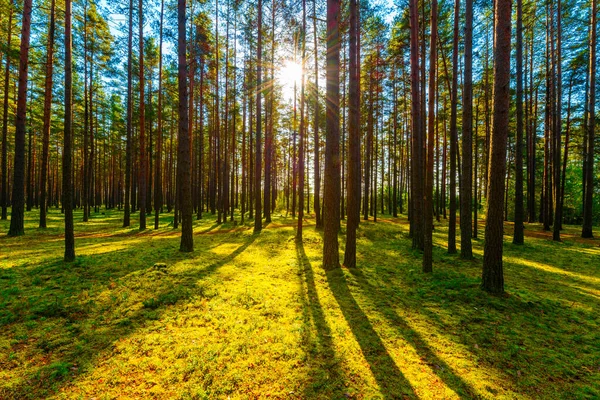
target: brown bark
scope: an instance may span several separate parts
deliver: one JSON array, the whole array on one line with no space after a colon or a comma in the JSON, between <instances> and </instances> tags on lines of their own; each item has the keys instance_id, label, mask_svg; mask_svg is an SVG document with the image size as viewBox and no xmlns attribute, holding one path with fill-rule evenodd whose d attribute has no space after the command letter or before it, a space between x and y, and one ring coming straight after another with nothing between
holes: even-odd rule
<instances>
[{"instance_id":1,"label":"brown bark","mask_svg":"<svg viewBox=\"0 0 600 400\"><path fill-rule=\"evenodd\" d=\"M326 138L324 195L324 233L323 266L326 270L339 268L338 234L340 215L340 154L339 150L340 144L340 120L339 115L340 107L339 103L340 47L339 21L340 17L340 0L327 0L327 52L326 85L327 89L326 102Z\"/></svg>"},{"instance_id":2,"label":"brown bark","mask_svg":"<svg viewBox=\"0 0 600 400\"><path fill-rule=\"evenodd\" d=\"M261 158L262 122L262 104L261 100L262 94L262 23L262 0L258 0L258 10L257 27L258 31L257 46L257 55L256 110L256 125L254 178L255 216L254 233L258 233L262 230L261 195L261 178L262 170Z\"/></svg>"},{"instance_id":3,"label":"brown bark","mask_svg":"<svg viewBox=\"0 0 600 400\"><path fill-rule=\"evenodd\" d=\"M179 178L180 205L182 217L182 232L180 246L180 251L185 252L193 252L192 209L191 186L191 165L190 142L188 127L188 108L187 68L186 51L187 47L186 34L186 0L178 0L178 90L179 96L178 117L179 121L178 128L178 164L177 166Z\"/></svg>"},{"instance_id":4,"label":"brown bark","mask_svg":"<svg viewBox=\"0 0 600 400\"><path fill-rule=\"evenodd\" d=\"M74 241L73 206L72 179L72 138L73 134L72 117L72 12L72 7L71 0L65 0L65 38L64 42L65 52L65 105L63 154L62 201L65 219L65 246L64 261L69 262L74 261L75 257Z\"/></svg>"},{"instance_id":5,"label":"brown bark","mask_svg":"<svg viewBox=\"0 0 600 400\"><path fill-rule=\"evenodd\" d=\"M522 0L517 0L516 55L516 123L515 166L515 196L514 221L513 244L524 244L524 214L523 181L523 35L522 12Z\"/></svg>"},{"instance_id":6,"label":"brown bark","mask_svg":"<svg viewBox=\"0 0 600 400\"><path fill-rule=\"evenodd\" d=\"M484 258L482 280L482 288L491 293L504 293L504 281L502 257L503 253L503 237L504 231L503 220L504 206L503 202L504 194L504 179L506 172L506 147L509 128L509 104L511 33L511 0L496 0L495 5L496 18L495 22L494 73L494 98L493 129L491 134L490 151L490 165L495 166L489 169L488 187L488 200L487 221L485 233Z\"/></svg>"},{"instance_id":7,"label":"brown bark","mask_svg":"<svg viewBox=\"0 0 600 400\"><path fill-rule=\"evenodd\" d=\"M55 0L51 0L50 21L48 31L46 62L46 74L45 79L44 102L43 129L42 159L41 172L40 201L40 215L39 228L46 228L47 196L47 183L48 169L51 113L52 95L53 59L55 28Z\"/></svg>"},{"instance_id":8,"label":"brown bark","mask_svg":"<svg viewBox=\"0 0 600 400\"><path fill-rule=\"evenodd\" d=\"M437 30L437 0L432 0L431 5L431 27L430 58L429 73L428 124L427 152L426 175L424 211L424 250L422 264L423 272L428 273L432 272L433 250L433 184L435 125L435 108L436 68L437 54L436 50Z\"/></svg>"},{"instance_id":9,"label":"brown bark","mask_svg":"<svg viewBox=\"0 0 600 400\"><path fill-rule=\"evenodd\" d=\"M595 125L595 102L596 98L595 94L596 76L596 52L597 30L597 4L596 0L592 0L591 24L590 45L589 72L589 92L587 126L587 149L585 171L585 177L586 181L584 197L584 214L582 230L582 238L593 238L593 227L592 223L593 211L593 193L594 189L593 185L594 177L594 147Z\"/></svg>"},{"instance_id":10,"label":"brown bark","mask_svg":"<svg viewBox=\"0 0 600 400\"><path fill-rule=\"evenodd\" d=\"M11 0L10 5L8 23L7 46L6 61L5 65L4 86L3 113L2 124L3 122L2 135L2 152L1 159L2 167L1 176L2 191L0 199L1 205L1 219L6 221L7 217L8 197L8 181L7 177L8 173L7 167L8 125L8 114L9 92L10 74L11 56L10 54L12 38L12 24L14 9L13 0Z\"/></svg>"},{"instance_id":11,"label":"brown bark","mask_svg":"<svg viewBox=\"0 0 600 400\"><path fill-rule=\"evenodd\" d=\"M457 252L456 245L456 185L457 163L457 149L458 145L457 122L458 83L458 54L459 28L460 0L455 0L454 28L453 51L452 85L451 94L450 142L450 192L448 240L448 253L453 254Z\"/></svg>"},{"instance_id":12,"label":"brown bark","mask_svg":"<svg viewBox=\"0 0 600 400\"><path fill-rule=\"evenodd\" d=\"M12 209L10 227L8 234L10 236L18 236L24 234L24 212L25 200L24 196L25 186L25 144L27 101L27 92L29 57L31 26L32 0L24 0L22 24L21 37L19 69L17 100L16 120L15 127L15 154L13 166Z\"/></svg>"}]
</instances>

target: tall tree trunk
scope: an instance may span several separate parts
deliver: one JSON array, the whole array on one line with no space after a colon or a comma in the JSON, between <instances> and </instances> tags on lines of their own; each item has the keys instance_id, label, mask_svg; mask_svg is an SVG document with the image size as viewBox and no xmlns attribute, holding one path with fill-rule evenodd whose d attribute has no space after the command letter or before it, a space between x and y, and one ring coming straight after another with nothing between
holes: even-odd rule
<instances>
[{"instance_id":1,"label":"tall tree trunk","mask_svg":"<svg viewBox=\"0 0 600 400\"><path fill-rule=\"evenodd\" d=\"M143 23L143 0L139 0L138 10L139 14L138 21L139 30L138 34L139 42L139 80L140 96L139 119L140 123L139 130L140 156L139 183L140 224L139 230L146 230L146 195L147 190L146 186L147 172L146 147L146 141L145 130L146 128L145 117L144 91L145 87L144 66L144 46Z\"/></svg>"},{"instance_id":2,"label":"tall tree trunk","mask_svg":"<svg viewBox=\"0 0 600 400\"><path fill-rule=\"evenodd\" d=\"M522 11L522 0L517 0L516 55L516 131L515 158L515 196L514 223L513 244L524 244L524 213L523 178L523 34Z\"/></svg>"},{"instance_id":3,"label":"tall tree trunk","mask_svg":"<svg viewBox=\"0 0 600 400\"><path fill-rule=\"evenodd\" d=\"M327 0L327 52L326 85L327 89L326 102L326 138L324 196L324 233L323 266L326 270L338 268L339 263L338 235L340 215L340 154L339 150L340 144L340 121L339 114L340 108L339 101L340 97L339 88L340 64L340 37L339 30L340 8L340 0Z\"/></svg>"},{"instance_id":4,"label":"tall tree trunk","mask_svg":"<svg viewBox=\"0 0 600 400\"><path fill-rule=\"evenodd\" d=\"M451 107L450 130L450 194L448 240L448 254L454 254L457 252L456 245L456 185L457 163L458 133L457 135L457 113L458 91L458 52L460 4L460 0L455 0L454 28L453 51L452 85L451 92Z\"/></svg>"},{"instance_id":5,"label":"tall tree trunk","mask_svg":"<svg viewBox=\"0 0 600 400\"><path fill-rule=\"evenodd\" d=\"M65 220L65 244L64 261L69 262L74 261L75 257L74 238L73 208L72 177L72 138L73 134L72 117L72 7L71 0L65 0L65 38L64 42L65 54L65 104L64 127L62 192L62 202L64 210Z\"/></svg>"},{"instance_id":6,"label":"tall tree trunk","mask_svg":"<svg viewBox=\"0 0 600 400\"><path fill-rule=\"evenodd\" d=\"M301 43L302 58L301 65L301 86L300 109L300 126L299 161L299 169L298 173L299 179L299 209L296 236L296 240L302 242L304 210L304 201L305 165L305 139L306 135L305 120L305 83L304 76L306 53L306 0L302 0L302 7L303 11L302 20ZM273 103L271 106L271 115L273 115Z\"/></svg>"},{"instance_id":7,"label":"tall tree trunk","mask_svg":"<svg viewBox=\"0 0 600 400\"><path fill-rule=\"evenodd\" d=\"M126 156L125 179L125 198L123 227L130 227L131 200L131 184L133 143L132 132L133 104L133 91L132 82L133 60L132 48L133 44L133 0L130 0L129 5L129 22L128 45L127 87L127 96L126 137Z\"/></svg>"},{"instance_id":8,"label":"tall tree trunk","mask_svg":"<svg viewBox=\"0 0 600 400\"><path fill-rule=\"evenodd\" d=\"M465 7L464 54L464 77L463 100L463 118L462 141L462 172L461 177L462 183L460 189L460 199L461 211L460 215L461 237L461 258L466 259L473 259L471 239L472 235L472 176L473 172L472 167L472 120L473 114L472 110L473 106L472 59L473 7L472 0L466 0Z\"/></svg>"},{"instance_id":9,"label":"tall tree trunk","mask_svg":"<svg viewBox=\"0 0 600 400\"><path fill-rule=\"evenodd\" d=\"M557 0L557 17L556 24L557 28L556 49L556 77L555 82L556 86L555 113L555 117L553 133L553 185L554 203L553 241L560 241L560 231L562 223L561 190L560 177L561 179L561 166L560 159L561 143L562 121L561 115L562 113L562 70L561 65L562 61L561 56L562 39L561 16L561 0Z\"/></svg>"},{"instance_id":10,"label":"tall tree trunk","mask_svg":"<svg viewBox=\"0 0 600 400\"><path fill-rule=\"evenodd\" d=\"M421 107L419 84L419 29L418 0L410 0L409 4L410 20L410 64L411 72L410 76L411 84L411 91L412 111L411 115L412 131L411 139L412 143L412 152L411 165L412 175L411 184L412 188L411 193L411 222L413 242L411 246L415 249L422 249L424 236L423 227L423 181L421 135L421 125L420 121L421 115L420 105Z\"/></svg>"},{"instance_id":11,"label":"tall tree trunk","mask_svg":"<svg viewBox=\"0 0 600 400\"><path fill-rule=\"evenodd\" d=\"M25 142L26 124L28 71L29 57L31 26L32 0L24 0L21 37L19 71L17 101L16 121L15 128L15 154L13 166L13 176L12 207L10 227L8 234L10 236L18 236L24 234L24 211L25 201L24 197L25 187Z\"/></svg>"},{"instance_id":12,"label":"tall tree trunk","mask_svg":"<svg viewBox=\"0 0 600 400\"><path fill-rule=\"evenodd\" d=\"M262 0L258 0L258 10L257 27L258 31L257 46L257 55L256 110L256 132L254 176L255 215L254 233L258 233L262 230L261 195L261 185L262 165L261 161L262 119L262 104L261 100L263 87L262 89Z\"/></svg>"},{"instance_id":13,"label":"tall tree trunk","mask_svg":"<svg viewBox=\"0 0 600 400\"><path fill-rule=\"evenodd\" d=\"M162 153L163 123L162 110L163 106L162 77L162 52L163 36L164 0L161 0L160 22L159 33L159 59L158 72L159 76L158 89L158 101L157 120L158 124L157 131L156 152L155 169L154 205L155 215L154 229L158 229L159 225L159 215L163 204L162 193L162 173L161 169L162 159Z\"/></svg>"},{"instance_id":14,"label":"tall tree trunk","mask_svg":"<svg viewBox=\"0 0 600 400\"><path fill-rule=\"evenodd\" d=\"M185 252L193 251L192 205L191 190L191 166L190 139L188 129L188 108L187 71L188 67L186 57L187 42L186 39L186 0L178 0L178 84L179 102L178 109L179 113L178 117L179 121L178 130L178 164L177 166L179 178L180 206L182 217L182 232L180 246L180 251Z\"/></svg>"},{"instance_id":15,"label":"tall tree trunk","mask_svg":"<svg viewBox=\"0 0 600 400\"><path fill-rule=\"evenodd\" d=\"M582 230L582 238L593 238L593 223L592 219L593 215L594 167L594 147L595 125L595 111L596 59L597 23L597 5L596 0L592 0L591 23L589 67L589 99L587 125L587 148L586 171L585 175L586 183L584 197L584 214Z\"/></svg>"},{"instance_id":16,"label":"tall tree trunk","mask_svg":"<svg viewBox=\"0 0 600 400\"><path fill-rule=\"evenodd\" d=\"M428 273L432 272L433 246L433 183L435 126L435 114L436 70L437 54L436 50L437 32L437 0L432 0L431 5L431 28L429 70L428 125L427 155L426 174L426 180L424 212L424 250L422 264L423 272Z\"/></svg>"},{"instance_id":17,"label":"tall tree trunk","mask_svg":"<svg viewBox=\"0 0 600 400\"><path fill-rule=\"evenodd\" d=\"M318 46L317 21L316 0L313 0L313 28L314 50L315 75L314 90L314 119L313 123L314 149L314 192L314 207L316 222L316 228L319 229L323 227L321 204L321 193L320 152L319 125L319 79Z\"/></svg>"},{"instance_id":18,"label":"tall tree trunk","mask_svg":"<svg viewBox=\"0 0 600 400\"><path fill-rule=\"evenodd\" d=\"M504 293L504 281L502 260L504 227L503 221L504 207L503 201L504 195L504 180L506 172L506 149L509 126L509 97L511 38L511 0L495 0L495 6L496 17L495 21L494 72L494 101L493 124L490 146L490 165L495 167L489 169L487 224L486 223L482 283L482 288L491 293Z\"/></svg>"},{"instance_id":19,"label":"tall tree trunk","mask_svg":"<svg viewBox=\"0 0 600 400\"><path fill-rule=\"evenodd\" d=\"M8 195L7 162L8 132L8 114L9 92L10 74L11 56L10 51L11 49L14 7L13 0L11 0L9 7L8 30L6 59L4 81L3 117L2 121L3 125L2 132L2 167L1 176L2 191L0 199L2 208L1 213L1 220L7 220Z\"/></svg>"},{"instance_id":20,"label":"tall tree trunk","mask_svg":"<svg viewBox=\"0 0 600 400\"><path fill-rule=\"evenodd\" d=\"M47 196L47 186L49 151L50 129L51 115L53 72L55 25L55 0L51 0L50 21L48 31L46 62L46 74L45 79L44 102L43 131L42 157L41 174L40 201L40 217L39 228L46 228Z\"/></svg>"},{"instance_id":21,"label":"tall tree trunk","mask_svg":"<svg viewBox=\"0 0 600 400\"><path fill-rule=\"evenodd\" d=\"M350 0L349 51L349 111L348 124L349 140L347 188L348 205L347 232L344 259L344 266L351 268L356 267L356 232L360 219L361 180L360 173L361 164L360 149L360 82L359 71L360 55L358 45L358 34L360 27L360 22L358 12L359 5L357 0Z\"/></svg>"}]
</instances>

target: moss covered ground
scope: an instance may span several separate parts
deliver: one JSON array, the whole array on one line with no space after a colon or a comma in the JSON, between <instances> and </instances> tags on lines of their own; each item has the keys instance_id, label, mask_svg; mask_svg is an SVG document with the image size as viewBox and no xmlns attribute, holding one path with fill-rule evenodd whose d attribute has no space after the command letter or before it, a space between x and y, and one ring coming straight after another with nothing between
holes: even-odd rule
<instances>
[{"instance_id":1,"label":"moss covered ground","mask_svg":"<svg viewBox=\"0 0 600 400\"><path fill-rule=\"evenodd\" d=\"M446 223L435 224L434 274L421 274L421 253L411 250L406 219L385 216L378 222L361 223L358 241L358 269L325 272L321 265L322 236L307 219L303 244L294 242L295 220L279 215L258 235L253 235L251 226L231 223L216 225L211 215L194 223L195 250L191 255L178 252L179 232L172 229L168 216L161 219L161 229L140 232L135 228L121 228L121 212L111 211L95 215L85 224L76 211L76 263L64 264L61 214L51 209L47 230L37 229L37 212L26 213L26 236L16 238L0 237L0 399L42 398L105 399L295 398L341 399L404 398L445 399L460 398L553 399L600 398L600 241L576 241L578 227L566 227L564 243L550 242L538 225L527 225L526 245L512 246L508 225L505 239L505 275L507 296L493 297L479 290L483 240L474 240L475 261L464 261L445 252ZM8 231L8 221L0 221L0 232Z\"/></svg>"}]
</instances>

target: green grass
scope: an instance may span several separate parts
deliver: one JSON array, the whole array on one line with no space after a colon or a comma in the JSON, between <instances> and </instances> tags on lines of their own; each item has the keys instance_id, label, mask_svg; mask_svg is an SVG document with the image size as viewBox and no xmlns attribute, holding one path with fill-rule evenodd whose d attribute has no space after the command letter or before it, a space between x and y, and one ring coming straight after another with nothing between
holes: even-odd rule
<instances>
[{"instance_id":1,"label":"green grass","mask_svg":"<svg viewBox=\"0 0 600 400\"><path fill-rule=\"evenodd\" d=\"M259 235L253 235L251 225L228 223L217 227L211 215L194 224L195 251L191 254L179 253L179 232L172 229L170 216L161 218L161 229L138 232L135 213L133 228L121 228L119 211L94 214L88 223L81 222L81 214L76 212L76 263L64 264L61 214L51 209L47 230L37 229L37 211L26 214L26 236L16 238L0 237L0 398L168 398L191 399L214 398L482 398L567 399L600 398L600 249L597 242L580 243L569 237L562 244L527 236L525 246L513 246L506 235L505 252L506 297L493 297L479 290L483 240L474 240L475 261L464 261L445 252L446 224L435 226L434 274L421 274L421 253L412 250L405 218L362 223L358 237L358 269L326 272L321 267L322 238L309 219L302 245L294 241L295 220L278 215ZM527 232L540 235L539 225L527 225ZM0 232L8 231L8 221L0 221ZM577 227L568 227L565 232L576 235Z\"/></svg>"}]
</instances>

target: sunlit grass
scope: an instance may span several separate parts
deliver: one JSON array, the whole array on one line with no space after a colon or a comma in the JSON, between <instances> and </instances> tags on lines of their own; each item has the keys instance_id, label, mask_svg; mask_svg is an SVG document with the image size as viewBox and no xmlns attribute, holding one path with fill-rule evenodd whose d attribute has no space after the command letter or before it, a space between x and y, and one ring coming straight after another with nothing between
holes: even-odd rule
<instances>
[{"instance_id":1,"label":"sunlit grass","mask_svg":"<svg viewBox=\"0 0 600 400\"><path fill-rule=\"evenodd\" d=\"M118 210L93 215L88 223L81 222L81 214L76 212L76 263L63 264L62 220L59 211L51 210L48 230L37 229L37 212L27 213L26 237L0 239L0 398L256 398L524 398L594 398L600 396L600 338L598 308L600 304L600 250L595 243L578 243L569 237L577 228L567 227L564 244L527 236L525 246L511 245L508 226L505 247L506 297L492 297L479 290L483 239L474 240L475 261L465 261L446 253L447 224L435 224L434 274L422 275L420 253L411 249L406 220L383 216L381 223L363 222L358 235L358 269L326 272L321 268L322 237L309 220L302 245L293 241L295 220L278 215L259 235L252 234L252 222L216 225L213 215L194 222L195 249L192 254L179 253L179 232L171 228L172 216L162 216L160 230L137 231L138 215L133 215L131 228L122 228ZM8 221L1 221L0 230L7 231ZM526 229L538 231L542 228L534 224Z\"/></svg>"}]
</instances>

